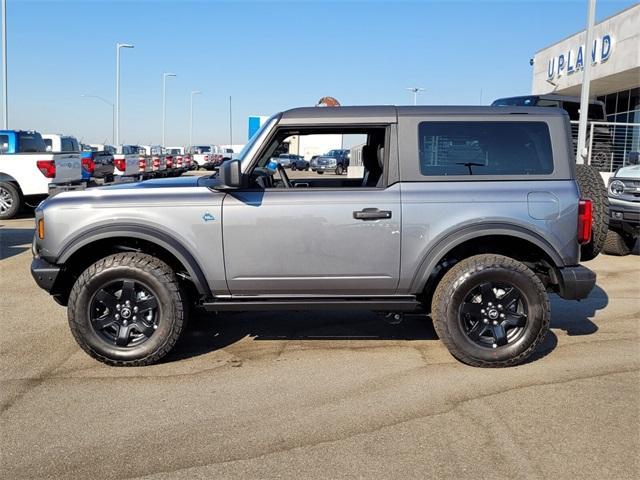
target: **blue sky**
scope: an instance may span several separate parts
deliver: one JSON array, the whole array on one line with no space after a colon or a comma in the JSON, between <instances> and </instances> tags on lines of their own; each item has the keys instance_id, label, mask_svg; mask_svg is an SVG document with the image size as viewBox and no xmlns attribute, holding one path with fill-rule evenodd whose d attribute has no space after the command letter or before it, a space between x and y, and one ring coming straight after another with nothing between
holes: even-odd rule
<instances>
[{"instance_id":1,"label":"blue sky","mask_svg":"<svg viewBox=\"0 0 640 480\"><path fill-rule=\"evenodd\" d=\"M188 139L189 91L204 91L195 101L194 143L228 143L228 96L233 96L234 143L245 143L248 114L267 115L286 108L313 105L321 96L332 95L345 104L411 104L412 97L405 87L417 85L427 89L419 101L426 104L480 104L487 104L497 97L530 93L531 83L529 60L536 51L585 27L586 1L416 1L412 2L354 1L249 2L245 1L50 1L8 0L10 127L73 134L85 142L111 142L111 107L80 94L96 95L115 100L115 42L135 43L135 49L122 51L121 141L132 143L160 143L161 132L162 71L178 74L167 82L167 144L185 144ZM597 19L604 18L638 2L598 0Z\"/></svg>"}]
</instances>

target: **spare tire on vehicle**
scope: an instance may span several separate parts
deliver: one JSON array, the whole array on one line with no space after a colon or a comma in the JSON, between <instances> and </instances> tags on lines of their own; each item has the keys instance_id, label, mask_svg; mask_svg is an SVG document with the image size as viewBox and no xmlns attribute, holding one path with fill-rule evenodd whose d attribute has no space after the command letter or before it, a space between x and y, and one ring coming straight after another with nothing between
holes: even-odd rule
<instances>
[{"instance_id":1,"label":"spare tire on vehicle","mask_svg":"<svg viewBox=\"0 0 640 480\"><path fill-rule=\"evenodd\" d=\"M580 164L576 166L576 178L580 191L581 198L592 200L593 216L592 236L589 243L582 245L581 250L581 261L587 261L593 259L602 251L606 240L609 222L609 200L607 194L607 190L603 179L598 170L594 166Z\"/></svg>"}]
</instances>

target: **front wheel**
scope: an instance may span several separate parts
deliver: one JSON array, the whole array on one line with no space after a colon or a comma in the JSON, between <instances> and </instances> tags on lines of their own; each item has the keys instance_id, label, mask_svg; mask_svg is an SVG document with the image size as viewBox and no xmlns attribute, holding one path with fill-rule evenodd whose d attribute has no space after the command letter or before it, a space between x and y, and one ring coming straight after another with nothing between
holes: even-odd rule
<instances>
[{"instance_id":1,"label":"front wheel","mask_svg":"<svg viewBox=\"0 0 640 480\"><path fill-rule=\"evenodd\" d=\"M83 272L74 285L69 298L68 309L68 319L71 330L79 346L92 357L104 363L115 366L140 366L152 364L164 357L175 345L185 325L185 298L173 271L167 264L152 256L140 253L118 253L99 260Z\"/></svg>"},{"instance_id":2,"label":"front wheel","mask_svg":"<svg viewBox=\"0 0 640 480\"><path fill-rule=\"evenodd\" d=\"M296 165L294 164L291 165L291 170L294 171L296 170Z\"/></svg>"},{"instance_id":3,"label":"front wheel","mask_svg":"<svg viewBox=\"0 0 640 480\"><path fill-rule=\"evenodd\" d=\"M342 175L343 173L343 167L342 165L338 165L335 170L335 174L338 175Z\"/></svg>"},{"instance_id":4,"label":"front wheel","mask_svg":"<svg viewBox=\"0 0 640 480\"><path fill-rule=\"evenodd\" d=\"M511 258L499 255L483 254L462 260L446 273L436 288L432 303L432 315L435 329L440 338L454 357L467 364L480 367L507 367L523 362L533 353L548 331L550 319L550 306L545 287L537 276L524 264Z\"/></svg>"},{"instance_id":5,"label":"front wheel","mask_svg":"<svg viewBox=\"0 0 640 480\"><path fill-rule=\"evenodd\" d=\"M0 219L11 219L20 211L22 200L18 189L14 184L7 182L0 182Z\"/></svg>"}]
</instances>

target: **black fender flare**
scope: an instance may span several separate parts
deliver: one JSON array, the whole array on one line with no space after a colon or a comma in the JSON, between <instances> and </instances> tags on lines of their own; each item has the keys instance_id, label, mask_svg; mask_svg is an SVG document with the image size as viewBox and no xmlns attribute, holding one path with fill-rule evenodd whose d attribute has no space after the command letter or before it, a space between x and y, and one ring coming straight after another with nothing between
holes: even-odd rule
<instances>
[{"instance_id":1,"label":"black fender flare","mask_svg":"<svg viewBox=\"0 0 640 480\"><path fill-rule=\"evenodd\" d=\"M526 228L517 225L506 223L483 223L463 227L448 233L437 241L435 245L428 251L422 259L418 268L415 273L410 285L410 292L422 292L431 274L438 263L446 254L456 247L467 241L488 236L510 236L525 240L537 246L549 256L553 262L555 267L562 267L566 264L558 253L547 240L538 234Z\"/></svg>"},{"instance_id":2,"label":"black fender flare","mask_svg":"<svg viewBox=\"0 0 640 480\"><path fill-rule=\"evenodd\" d=\"M155 244L171 253L185 267L198 291L202 295L211 296L211 290L202 270L192 254L176 239L166 232L150 226L134 224L102 225L79 234L66 243L54 263L64 265L71 256L83 247L97 241L109 238L124 237L140 239Z\"/></svg>"}]
</instances>

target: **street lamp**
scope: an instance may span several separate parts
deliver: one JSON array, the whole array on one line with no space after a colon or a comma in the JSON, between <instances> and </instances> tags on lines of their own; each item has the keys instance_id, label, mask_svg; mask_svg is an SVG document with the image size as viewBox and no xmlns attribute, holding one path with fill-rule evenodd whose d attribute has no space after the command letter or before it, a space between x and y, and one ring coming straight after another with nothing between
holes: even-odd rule
<instances>
[{"instance_id":1,"label":"street lamp","mask_svg":"<svg viewBox=\"0 0 640 480\"><path fill-rule=\"evenodd\" d=\"M120 142L120 48L134 48L134 45L130 44L125 44L117 43L116 46L116 100L115 107L116 123L114 143L117 149Z\"/></svg>"},{"instance_id":2,"label":"street lamp","mask_svg":"<svg viewBox=\"0 0 640 480\"><path fill-rule=\"evenodd\" d=\"M116 125L115 127L116 122L115 115L115 105L102 97L95 95L91 95L81 94L81 97L86 98L94 98L99 100L108 105L112 108L112 140L115 144L115 138L116 132L115 134Z\"/></svg>"},{"instance_id":3,"label":"street lamp","mask_svg":"<svg viewBox=\"0 0 640 480\"><path fill-rule=\"evenodd\" d=\"M8 106L7 65L7 31L6 8L6 0L2 0L2 52L3 74L3 128L8 130Z\"/></svg>"},{"instance_id":4,"label":"street lamp","mask_svg":"<svg viewBox=\"0 0 640 480\"><path fill-rule=\"evenodd\" d=\"M203 93L200 91L191 91L190 98L190 112L189 133L189 147L191 147L193 142L192 140L193 126L193 101L194 95L198 95Z\"/></svg>"},{"instance_id":5,"label":"street lamp","mask_svg":"<svg viewBox=\"0 0 640 480\"><path fill-rule=\"evenodd\" d=\"M162 110L162 147L166 146L165 145L165 134L166 112L166 81L167 77L176 77L176 74L170 73L163 73L163 87Z\"/></svg>"},{"instance_id":6,"label":"street lamp","mask_svg":"<svg viewBox=\"0 0 640 480\"><path fill-rule=\"evenodd\" d=\"M576 164L584 164L588 154L586 147L586 137L590 89L592 61L585 60L583 70L579 116L579 123L576 154ZM585 58L593 47L593 33L595 18L596 0L588 0L587 21L585 36Z\"/></svg>"},{"instance_id":7,"label":"street lamp","mask_svg":"<svg viewBox=\"0 0 640 480\"><path fill-rule=\"evenodd\" d=\"M408 87L405 89L413 93L414 97L414 106L417 105L417 95L425 90L424 88L418 87Z\"/></svg>"}]
</instances>

